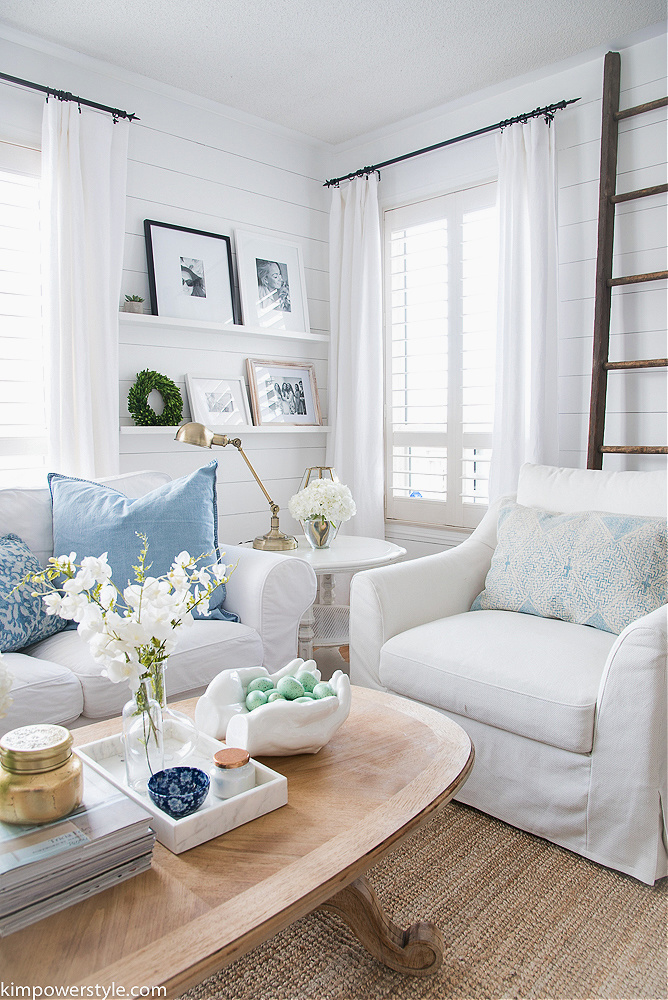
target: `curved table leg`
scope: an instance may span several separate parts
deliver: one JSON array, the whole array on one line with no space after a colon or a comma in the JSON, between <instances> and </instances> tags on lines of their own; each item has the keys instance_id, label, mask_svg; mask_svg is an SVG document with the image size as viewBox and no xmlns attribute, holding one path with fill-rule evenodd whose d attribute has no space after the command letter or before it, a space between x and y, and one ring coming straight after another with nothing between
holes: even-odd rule
<instances>
[{"instance_id":1,"label":"curved table leg","mask_svg":"<svg viewBox=\"0 0 668 1000\"><path fill-rule=\"evenodd\" d=\"M335 913L345 921L360 941L375 958L393 970L412 975L425 976L434 974L442 963L444 943L441 931L431 922L419 921L402 930L387 917L374 891L365 877L360 877L323 904L319 908Z\"/></svg>"}]
</instances>

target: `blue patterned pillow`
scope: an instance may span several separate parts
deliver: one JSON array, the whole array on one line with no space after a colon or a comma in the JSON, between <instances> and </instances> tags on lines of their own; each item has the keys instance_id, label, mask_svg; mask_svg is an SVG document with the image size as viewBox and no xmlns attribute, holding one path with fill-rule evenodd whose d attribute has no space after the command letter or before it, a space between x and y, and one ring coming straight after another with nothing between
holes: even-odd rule
<instances>
[{"instance_id":1,"label":"blue patterned pillow","mask_svg":"<svg viewBox=\"0 0 668 1000\"><path fill-rule=\"evenodd\" d=\"M47 614L41 597L32 597L34 587L29 585L13 590L25 577L27 573L38 573L42 569L36 557L21 538L15 534L8 534L0 538L0 652L14 652L64 629L67 623L59 617Z\"/></svg>"},{"instance_id":2,"label":"blue patterned pillow","mask_svg":"<svg viewBox=\"0 0 668 1000\"><path fill-rule=\"evenodd\" d=\"M471 610L509 610L587 625L617 634L633 621L655 610L667 601L667 528L665 519L592 511L567 514L556 514L511 503L500 510L497 537L497 545L483 591L474 601Z\"/></svg>"},{"instance_id":3,"label":"blue patterned pillow","mask_svg":"<svg viewBox=\"0 0 668 1000\"><path fill-rule=\"evenodd\" d=\"M75 551L79 562L85 555L98 557L106 550L114 584L121 590L135 579L134 567L142 544L136 532L146 534L149 543L148 558L151 575L157 577L168 572L175 557L184 550L197 557L209 554L199 565L212 564L219 556L217 525L216 478L217 463L213 461L191 474L169 482L134 500L110 487L89 481L51 473L48 477L53 503L53 536L55 557ZM212 595L209 613L192 612L194 617L238 622L238 616L221 608L227 591L223 584Z\"/></svg>"}]
</instances>

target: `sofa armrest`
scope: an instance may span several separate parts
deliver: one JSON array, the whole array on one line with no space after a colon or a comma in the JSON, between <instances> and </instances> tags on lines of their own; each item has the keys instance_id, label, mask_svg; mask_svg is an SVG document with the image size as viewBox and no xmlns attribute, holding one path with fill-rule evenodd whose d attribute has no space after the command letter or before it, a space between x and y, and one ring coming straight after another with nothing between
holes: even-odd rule
<instances>
[{"instance_id":1,"label":"sofa armrest","mask_svg":"<svg viewBox=\"0 0 668 1000\"><path fill-rule=\"evenodd\" d=\"M297 655L298 630L301 619L315 599L317 586L316 576L311 566L303 560L238 545L224 545L219 546L226 564L237 564L228 584L224 608L238 615L242 623L255 629L261 637L264 649L263 665L272 670L281 668Z\"/></svg>"},{"instance_id":2,"label":"sofa armrest","mask_svg":"<svg viewBox=\"0 0 668 1000\"><path fill-rule=\"evenodd\" d=\"M630 866L622 869L649 883L654 881L658 857L662 857L665 870L665 848L662 844L659 817L663 816L663 838L667 846L666 812L668 807L666 752L666 670L668 610L665 605L629 625L620 635L611 649L602 676L598 693L588 809L588 836L598 844L607 844L609 855ZM636 831L656 830L655 841L643 845L638 839ZM626 818L627 842L621 843L619 837L620 815Z\"/></svg>"},{"instance_id":3,"label":"sofa armrest","mask_svg":"<svg viewBox=\"0 0 668 1000\"><path fill-rule=\"evenodd\" d=\"M351 680L353 684L385 690L379 679L380 650L388 639L411 628L442 618L468 611L474 599L483 588L495 546L499 504L494 504L474 533L464 542L452 549L432 555L358 573L353 578L351 586L350 617L350 658Z\"/></svg>"}]
</instances>

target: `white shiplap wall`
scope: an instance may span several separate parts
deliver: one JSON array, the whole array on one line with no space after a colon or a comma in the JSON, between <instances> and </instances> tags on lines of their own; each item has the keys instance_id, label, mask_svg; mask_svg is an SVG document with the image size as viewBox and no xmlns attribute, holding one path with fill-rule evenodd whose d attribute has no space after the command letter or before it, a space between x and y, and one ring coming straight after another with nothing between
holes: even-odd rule
<instances>
[{"instance_id":1,"label":"white shiplap wall","mask_svg":"<svg viewBox=\"0 0 668 1000\"><path fill-rule=\"evenodd\" d=\"M130 134L122 294L138 294L149 300L143 222L146 218L228 235L238 228L259 230L301 244L304 260L311 329L320 336L328 333L327 219L328 197L322 186L326 162L324 146L318 142L38 40L0 26L0 64L6 73L79 94L89 99L135 112L142 121L132 124ZM327 343L238 333L164 329L157 324L126 321L121 316L119 391L122 425L132 423L127 410L127 393L138 372L146 367L166 374L180 386L186 404L184 416L189 418L184 374L245 375L245 357L298 359L314 362L324 422L327 414ZM269 529L268 505L234 448L211 453L174 443L169 433L152 431L138 434L121 433L121 470L160 468L174 476L184 474L215 457L219 463L219 502L221 539L234 543ZM267 433L257 430L242 436L244 447L271 495L283 508L297 487L305 467L324 462L325 431ZM39 144L42 98L39 94L2 85L0 96L0 138ZM299 527L285 511L281 518L282 529L294 532Z\"/></svg>"},{"instance_id":2,"label":"white shiplap wall","mask_svg":"<svg viewBox=\"0 0 668 1000\"><path fill-rule=\"evenodd\" d=\"M564 466L585 467L591 375L603 61L606 48L622 52L621 108L629 107L665 96L668 91L666 76L666 34L647 35L628 44L613 43L586 58L572 60L564 68L547 70L512 88L500 88L474 101L462 100L436 114L426 114L366 139L340 148L333 161L332 176L461 134L546 104L579 96L580 101L558 115L556 122L558 152L560 271L559 415L560 461ZM384 169L380 189L384 207L392 207L489 178L495 174L495 138L487 135ZM606 444L666 444L666 373L659 371L610 375ZM611 360L666 356L666 281L613 290ZM666 269L666 194L618 206L615 242L614 275ZM666 109L620 122L618 191L623 192L666 182L667 147ZM388 526L388 536L407 545L411 555L425 554L457 541L444 533L442 541L418 529ZM605 469L666 469L665 456L607 456Z\"/></svg>"}]
</instances>

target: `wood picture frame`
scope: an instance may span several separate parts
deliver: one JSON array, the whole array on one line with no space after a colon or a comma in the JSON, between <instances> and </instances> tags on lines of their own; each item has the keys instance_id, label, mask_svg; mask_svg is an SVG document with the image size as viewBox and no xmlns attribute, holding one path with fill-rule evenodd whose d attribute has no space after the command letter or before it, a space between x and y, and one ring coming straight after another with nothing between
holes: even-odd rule
<instances>
[{"instance_id":1,"label":"wood picture frame","mask_svg":"<svg viewBox=\"0 0 668 1000\"><path fill-rule=\"evenodd\" d=\"M252 422L246 386L244 378L239 376L213 376L186 374L186 384L192 420L203 424L211 430L226 432L233 427L252 426Z\"/></svg>"},{"instance_id":2,"label":"wood picture frame","mask_svg":"<svg viewBox=\"0 0 668 1000\"><path fill-rule=\"evenodd\" d=\"M254 425L276 425L317 426L322 424L314 363L281 359L272 360L248 358L246 362Z\"/></svg>"},{"instance_id":3,"label":"wood picture frame","mask_svg":"<svg viewBox=\"0 0 668 1000\"><path fill-rule=\"evenodd\" d=\"M235 239L239 285L244 324L283 334L287 332L310 332L305 276L301 248L298 244L276 238L270 235L235 229Z\"/></svg>"},{"instance_id":4,"label":"wood picture frame","mask_svg":"<svg viewBox=\"0 0 668 1000\"><path fill-rule=\"evenodd\" d=\"M167 317L214 322L224 325L239 324L240 318L234 291L231 240L228 236L146 219L144 224L151 309L152 314Z\"/></svg>"}]
</instances>

